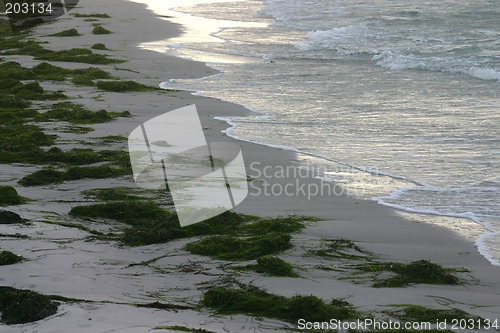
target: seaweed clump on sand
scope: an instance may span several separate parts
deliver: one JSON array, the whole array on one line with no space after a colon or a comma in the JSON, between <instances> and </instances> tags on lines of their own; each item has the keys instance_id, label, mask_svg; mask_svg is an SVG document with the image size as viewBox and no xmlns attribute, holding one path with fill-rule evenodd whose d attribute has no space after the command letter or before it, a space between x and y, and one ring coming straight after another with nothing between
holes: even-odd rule
<instances>
[{"instance_id":1,"label":"seaweed clump on sand","mask_svg":"<svg viewBox=\"0 0 500 333\"><path fill-rule=\"evenodd\" d=\"M311 255L323 257L323 258L356 260L363 259L367 260L371 260L373 256L367 251L363 249L357 245L352 241L347 239L337 239L333 240L330 240L323 242L321 248L318 250L311 251L309 252Z\"/></svg>"},{"instance_id":2,"label":"seaweed clump on sand","mask_svg":"<svg viewBox=\"0 0 500 333\"><path fill-rule=\"evenodd\" d=\"M100 43L96 43L91 46L91 49L100 50L108 50L106 46L104 45L106 44Z\"/></svg>"},{"instance_id":3,"label":"seaweed clump on sand","mask_svg":"<svg viewBox=\"0 0 500 333\"><path fill-rule=\"evenodd\" d=\"M40 42L25 39L25 36L13 36L11 37L0 37L0 55L27 55L32 56L37 60L73 62L93 64L105 64L122 63L126 61L124 60L109 58L106 55L93 53L91 50L83 48L75 48L55 51L46 49L42 46Z\"/></svg>"},{"instance_id":4,"label":"seaweed clump on sand","mask_svg":"<svg viewBox=\"0 0 500 333\"><path fill-rule=\"evenodd\" d=\"M109 112L104 110L92 111L86 109L80 105L68 102L56 103L46 112L39 115L35 120L42 121L52 121L50 120L66 121L75 124L92 124L108 122L119 117L129 117L130 113L126 111L122 112Z\"/></svg>"},{"instance_id":5,"label":"seaweed clump on sand","mask_svg":"<svg viewBox=\"0 0 500 333\"><path fill-rule=\"evenodd\" d=\"M295 323L301 318L309 322L318 322L329 321L333 319L345 320L357 318L357 313L353 306L346 301L337 299L333 299L329 304L315 296L294 296L290 298L282 296L271 294L254 286L246 286L241 289L221 287L215 287L204 293L201 303L202 306L208 307L214 309L220 314L244 314L261 317L273 318Z\"/></svg>"},{"instance_id":6,"label":"seaweed clump on sand","mask_svg":"<svg viewBox=\"0 0 500 333\"><path fill-rule=\"evenodd\" d=\"M113 33L109 30L105 28L98 24L96 24L92 31L93 34L96 35L110 34Z\"/></svg>"},{"instance_id":7,"label":"seaweed clump on sand","mask_svg":"<svg viewBox=\"0 0 500 333\"><path fill-rule=\"evenodd\" d=\"M23 259L22 257L15 254L9 251L0 251L0 266L7 265L11 265L22 261Z\"/></svg>"},{"instance_id":8,"label":"seaweed clump on sand","mask_svg":"<svg viewBox=\"0 0 500 333\"><path fill-rule=\"evenodd\" d=\"M257 259L257 263L241 267L238 267L238 269L247 270L252 270L265 275L279 277L299 277L299 275L294 271L294 267L290 264L279 258L275 256L263 256L258 258Z\"/></svg>"},{"instance_id":9,"label":"seaweed clump on sand","mask_svg":"<svg viewBox=\"0 0 500 333\"><path fill-rule=\"evenodd\" d=\"M380 280L374 283L373 287L381 288L390 287L405 287L411 284L426 284L449 285L457 285L463 282L451 272L454 270L443 268L441 265L433 263L427 260L419 260L407 264L391 262L387 263L378 263L363 265L358 265L355 267L363 271L375 273L388 272L396 273L396 275L392 277Z\"/></svg>"},{"instance_id":10,"label":"seaweed clump on sand","mask_svg":"<svg viewBox=\"0 0 500 333\"><path fill-rule=\"evenodd\" d=\"M108 14L104 13L97 13L85 14L77 13L73 16L80 18L110 18L110 16Z\"/></svg>"},{"instance_id":11,"label":"seaweed clump on sand","mask_svg":"<svg viewBox=\"0 0 500 333\"><path fill-rule=\"evenodd\" d=\"M159 88L149 86L133 81L125 81L116 80L112 81L99 81L96 83L96 87L102 90L112 92L141 92L158 90Z\"/></svg>"},{"instance_id":12,"label":"seaweed clump on sand","mask_svg":"<svg viewBox=\"0 0 500 333\"><path fill-rule=\"evenodd\" d=\"M61 183L65 181L68 181L84 179L101 179L112 178L129 175L131 172L129 167L113 167L109 165L101 165L97 166L72 166L64 171L61 171L51 168L44 169L37 171L22 178L18 183L24 186L37 186Z\"/></svg>"},{"instance_id":13,"label":"seaweed clump on sand","mask_svg":"<svg viewBox=\"0 0 500 333\"><path fill-rule=\"evenodd\" d=\"M21 216L16 213L8 211L2 210L0 210L0 224L12 224L23 223L24 221L21 217Z\"/></svg>"},{"instance_id":14,"label":"seaweed clump on sand","mask_svg":"<svg viewBox=\"0 0 500 333\"><path fill-rule=\"evenodd\" d=\"M7 325L29 323L43 319L56 313L58 308L58 303L52 301L49 297L30 290L21 290L10 287L0 286L0 303L1 321Z\"/></svg>"},{"instance_id":15,"label":"seaweed clump on sand","mask_svg":"<svg viewBox=\"0 0 500 333\"><path fill-rule=\"evenodd\" d=\"M15 188L14 188L10 186L0 186L0 206L16 205L25 203L29 200L19 195Z\"/></svg>"},{"instance_id":16,"label":"seaweed clump on sand","mask_svg":"<svg viewBox=\"0 0 500 333\"><path fill-rule=\"evenodd\" d=\"M268 219L240 214L228 211L199 223L185 227L181 227L176 214L161 207L156 203L151 201L131 200L122 200L124 193L106 193L111 195L111 199L116 195L121 200L92 205L73 207L69 214L81 218L99 218L116 220L127 224L132 227L125 230L121 239L124 244L131 246L136 246L167 242L176 239L200 236L208 236L200 240L186 245L185 249L195 254L205 255L226 260L247 260L256 259L262 256L279 253L292 247L290 233L298 231L305 227L306 222L313 220L305 217L291 216L283 218Z\"/></svg>"},{"instance_id":17,"label":"seaweed clump on sand","mask_svg":"<svg viewBox=\"0 0 500 333\"><path fill-rule=\"evenodd\" d=\"M262 256L279 253L289 249L292 247L290 235L285 233L270 233L265 235L261 235L242 238L237 236L225 236L220 235L207 237L196 242L187 244L185 249L194 254L204 255L223 260L248 260L255 259Z\"/></svg>"},{"instance_id":18,"label":"seaweed clump on sand","mask_svg":"<svg viewBox=\"0 0 500 333\"><path fill-rule=\"evenodd\" d=\"M61 37L70 37L81 36L81 34L74 28L66 30L50 35L48 36Z\"/></svg>"}]
</instances>

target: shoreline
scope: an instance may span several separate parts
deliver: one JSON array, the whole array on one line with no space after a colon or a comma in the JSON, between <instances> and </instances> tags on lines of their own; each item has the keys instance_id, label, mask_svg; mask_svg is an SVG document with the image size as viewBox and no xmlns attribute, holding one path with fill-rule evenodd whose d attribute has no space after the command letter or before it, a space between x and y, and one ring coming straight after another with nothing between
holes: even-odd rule
<instances>
[{"instance_id":1,"label":"shoreline","mask_svg":"<svg viewBox=\"0 0 500 333\"><path fill-rule=\"evenodd\" d=\"M415 215L415 218L423 217L429 224L438 225L449 230L474 243L479 253L495 267L500 267L500 261L496 259L488 252L487 247L484 242L489 238L497 236L499 232L492 229L487 221L481 222L479 217L470 212L464 213L442 213L432 210L420 209L416 209L393 203L384 202L384 198L390 198L395 192L399 192L404 188L399 188L381 196L365 196L347 195L356 200L367 200L376 202L381 205L397 211L402 215ZM271 144L265 142L242 138L232 134L238 125L234 121L239 116L221 117L217 116L215 119L225 122L229 127L223 131L224 134L238 141L259 145L304 156L306 156L347 167L355 170L372 174L369 170L337 160L322 154L303 151L296 147ZM183 23L183 17L189 17L193 15L175 11L175 7L167 9L168 13L172 12L182 15L178 17L173 16L177 24L186 24L186 30L195 29L192 18ZM167 81L161 83L162 88L167 89L179 89L191 92L192 95L210 98L214 98L209 96L204 96L201 92L194 90L183 89L182 86L176 85ZM411 183L418 185L424 186L427 184L421 182L390 174L381 173L376 171L376 176L382 176ZM215 74L203 77L199 79L206 79L211 76L216 75L224 75L223 71L211 66L209 62L199 61L219 72ZM251 113L260 114L266 114L255 110L250 107L245 105L241 105ZM202 22L209 19L198 16L193 16L193 18ZM162 52L156 51L174 57L176 53ZM457 230L457 225L464 224L463 230ZM162 8L158 12L152 11L159 15L164 12ZM448 224L441 221L447 219L451 220ZM193 60L179 56L179 58L191 61ZM474 223L477 227L471 227L470 221ZM465 235L468 231L473 235ZM233 103L230 100L225 102Z\"/></svg>"},{"instance_id":2,"label":"shoreline","mask_svg":"<svg viewBox=\"0 0 500 333\"><path fill-rule=\"evenodd\" d=\"M315 196L314 200L306 200L303 196L289 197L285 196L269 197L251 194L236 210L250 215L273 216L293 214L318 217L320 221L310 225L293 239L298 248L326 238L351 239L385 261L408 261L426 259L448 266L457 267L467 266L480 283L458 287L426 285L392 289L377 289L336 279L333 275L315 271L307 257L298 256L294 251L281 255L300 267L309 268L312 272L305 274L306 279L290 279L270 278L252 274L241 277L241 281L254 284L280 295L313 294L325 299L330 297L347 299L356 307L367 311L401 303L440 306L439 300L448 299L454 305L475 314L493 318L500 310L498 301L499 271L478 253L474 245L441 228L400 218L391 210L376 203L342 196ZM113 244L85 244L82 232L43 224L47 210L64 216L75 203L70 200L83 201L79 190L112 185L134 185L128 180L95 181L83 180L40 189L16 186L22 196L42 200L41 205L33 202L21 207L11 205L7 208L37 222L37 226L23 232L48 236L46 240L2 242L11 250L32 260L17 267L7 268L1 282L21 288L30 288L44 293L103 301L133 302L140 300L154 300L148 295L162 291L170 298L198 298L200 291L192 286L209 280L208 275L188 277L155 272L150 274L139 269L128 272L127 264L146 260L172 251L178 255L168 258L177 263L194 261L211 268L211 274L226 275L213 260L183 253L175 250L184 240L125 250ZM202 77L215 72L206 65L140 49L139 44L158 37L180 33L180 27L159 19L139 4L117 1L98 2L93 0L88 3L89 7L75 10L80 13L107 12L112 18L102 20L103 25L113 31L112 35L92 36L88 23L69 16L35 30L35 38L48 41L51 49L89 46L102 41L112 50L103 52L129 61L115 66L128 70L120 70L107 65L102 66L121 79L132 79L145 84L156 85L171 78ZM129 111L133 117L93 126L96 130L80 137L86 139L109 133L126 135L139 124L155 116L185 105L197 104L208 140L236 142L241 146L247 163L256 162L275 168L288 166L299 158L296 154L233 139L221 133L228 126L213 117L229 117L248 112L243 106L199 96L183 91L167 95L160 93L97 93L93 90L66 86L64 90L78 102L93 110ZM228 325L233 332L246 325L256 325L244 328L249 331L262 324L244 316L213 318L211 313L190 310L177 314L135 308L125 305L100 303L95 305L64 304L65 315L52 317L30 325L41 332L53 332L53 328L78 327L75 331L93 330L99 332L118 327L135 332L136 319L141 316L141 330L163 325L164 321L193 326L193 322L220 332ZM60 40L46 36L72 27L79 29L84 35ZM282 186L294 181L293 176L266 180ZM79 64L53 62L59 66L86 67ZM304 176L303 183L318 183L317 179ZM71 243L78 239L73 245L58 246L61 239ZM33 61L18 55L19 62L28 63ZM11 180L20 177L16 170L11 171ZM31 253L33 247L43 252L42 256ZM165 293L166 282L175 296ZM42 249L50 246L57 256ZM118 284L108 279L121 276ZM127 271L130 276L122 276L121 270ZM186 288L188 296L177 288ZM263 323L271 326L272 319ZM118 265L119 269L111 269L112 265ZM482 304L487 308L475 308Z\"/></svg>"}]
</instances>

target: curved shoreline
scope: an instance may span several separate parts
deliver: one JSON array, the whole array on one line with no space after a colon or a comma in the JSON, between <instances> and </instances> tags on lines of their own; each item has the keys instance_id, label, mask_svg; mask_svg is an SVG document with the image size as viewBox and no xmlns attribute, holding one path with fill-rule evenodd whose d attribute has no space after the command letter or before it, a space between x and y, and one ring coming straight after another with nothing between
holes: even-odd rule
<instances>
[{"instance_id":1,"label":"curved shoreline","mask_svg":"<svg viewBox=\"0 0 500 333\"><path fill-rule=\"evenodd\" d=\"M500 267L500 261L492 256L488 251L483 241L493 236L497 235L500 231L491 230L488 226L488 222L481 222L480 218L471 213L441 213L436 211L407 207L397 204L384 202L383 198L391 197L394 193L403 189L399 188L383 196L370 197L368 200L372 200L383 206L393 209L412 214L430 216L443 217L460 220L472 221L478 225L478 229L482 229L483 233L478 237L471 240L477 247L477 251L494 266ZM301 150L291 146L281 146L239 137L231 133L239 126L233 121L239 117L234 116L230 117L215 117L214 119L226 122L230 126L222 132L236 140L264 146L307 156L318 158L323 160L352 168L359 171L371 174L370 171L335 159L322 154L310 153ZM425 186L426 184L421 182L394 175L382 173L375 174L380 175L407 182L412 183L418 186ZM177 88L182 89L181 86L172 85L168 82L163 82L159 85L166 89L169 88ZM182 18L176 18L176 21L181 24L185 24L189 31L191 21L182 23ZM193 95L211 98L202 94L197 91L190 91ZM243 105L250 112L261 113ZM177 13L174 6L168 10ZM213 75L200 78L201 81ZM196 17L201 21L206 18L201 17ZM182 13L183 16L191 16L190 14ZM366 199L353 196L353 199ZM221 72L214 75L225 75ZM210 62L205 64L210 67ZM215 66L213 70L218 70Z\"/></svg>"},{"instance_id":2,"label":"curved shoreline","mask_svg":"<svg viewBox=\"0 0 500 333\"><path fill-rule=\"evenodd\" d=\"M30 235L30 239L2 239L2 247L29 259L23 263L2 267L2 283L50 294L88 300L88 303L66 302L60 314L22 327L40 332L102 332L119 329L136 333L170 325L197 327L219 332L228 330L232 332L274 331L283 325L273 320L258 320L244 315L215 317L207 309L183 310L175 313L147 308L137 308L136 303L172 300L196 303L203 291L204 284L229 276L223 268L227 263L205 257L192 255L182 250L185 240L140 247L127 248L111 240L88 241L86 230L64 226L61 222L72 222L67 212L78 203L87 204L90 200L82 195L82 190L120 186L135 187L132 179L83 180L39 187L18 187L20 195L34 200L24 205L8 207L33 223L27 226L0 226L5 230ZM274 278L251 273L237 273L242 283L252 283L275 294L290 297L297 294L348 300L363 312L385 309L392 304L418 304L437 307L443 299L449 300L448 305L458 307L479 315L492 318L500 312L499 295L500 278L499 269L491 266L468 241L456 237L448 230L402 218L389 209L375 203L341 196L317 195L313 201L302 195L270 197L256 194L259 183L255 182L256 187L237 211L253 215L274 216L293 214L319 217L319 221L293 236L295 248L280 255L304 271L303 278ZM88 0L88 8L78 9L83 13L105 12L112 16L102 22L113 34L98 37L89 33L93 25L69 16L35 30L32 36L48 42L47 47L53 49L89 46L102 41L112 50L103 52L129 61L116 66L102 66L121 79L131 79L153 86L170 78L187 77L200 77L213 72L206 65L140 49L137 45L147 40L161 40L166 34L173 36L179 32L179 27L159 19L141 5L115 0L102 1ZM189 104L197 104L208 140L237 142L242 148L247 164L257 162L273 168L293 166L298 154L233 140L222 133L228 126L214 117L230 117L248 112L244 107L214 99L194 96L187 92L173 92L166 95L160 92L116 93L58 84L71 98L93 110L128 111L134 116L94 126L94 131L77 137L84 140L112 134L126 135L139 124L155 116ZM352 239L384 261L407 261L428 259L443 265L455 267L469 266L472 275L481 281L465 286L416 285L406 288L377 289L365 282L360 284L338 278L335 272L316 270L316 260L299 252L326 239ZM11 184L37 167L24 168L10 165L2 180ZM46 35L75 27L84 35L67 39L54 39ZM105 232L124 226L98 221L82 221ZM292 176L266 180L271 184L285 185L297 180ZM33 64L33 59L25 56L8 56L26 64ZM319 184L319 180L305 176L301 181L305 184ZM335 269L339 264L334 261L323 261L324 265ZM20 328L1 325L0 329L15 332ZM82 67L73 63L56 63L60 66ZM44 222L53 217L60 225ZM154 267L146 264L153 259Z\"/></svg>"}]
</instances>

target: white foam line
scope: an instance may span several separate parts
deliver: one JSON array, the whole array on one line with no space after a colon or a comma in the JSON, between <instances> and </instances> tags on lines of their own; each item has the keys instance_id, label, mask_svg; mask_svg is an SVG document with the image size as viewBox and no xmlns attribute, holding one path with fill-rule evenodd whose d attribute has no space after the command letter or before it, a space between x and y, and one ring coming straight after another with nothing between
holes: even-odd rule
<instances>
[{"instance_id":1,"label":"white foam line","mask_svg":"<svg viewBox=\"0 0 500 333\"><path fill-rule=\"evenodd\" d=\"M443 216L459 218L465 218L471 220L476 223L482 226L490 232L494 232L493 228L487 224L483 224L480 220L474 213L470 212L459 213L447 212L440 212L430 209L425 209L411 208L404 206L396 204L386 202L382 199L378 198L377 203L386 206L396 209L412 213L439 216Z\"/></svg>"},{"instance_id":2,"label":"white foam line","mask_svg":"<svg viewBox=\"0 0 500 333\"><path fill-rule=\"evenodd\" d=\"M276 145L253 140L240 138L231 133L236 129L238 125L233 121L239 117L214 117L214 119L224 121L231 127L222 131L224 133L234 139L245 142L248 142L282 150L291 151L299 154L318 158L323 159L327 161L350 167L356 170L377 176L384 176L412 183L416 185L423 186L431 186L426 183L406 178L405 177L377 171L376 172L372 170L362 167L350 164L343 162L322 154L313 153L302 151L292 146Z\"/></svg>"},{"instance_id":3,"label":"white foam line","mask_svg":"<svg viewBox=\"0 0 500 333\"><path fill-rule=\"evenodd\" d=\"M493 266L497 266L500 267L500 261L499 261L492 257L488 251L487 247L485 244L485 240L493 237L500 236L500 231L496 231L498 232L494 232L483 234L479 236L475 243L475 244L478 249L479 253L489 261Z\"/></svg>"}]
</instances>

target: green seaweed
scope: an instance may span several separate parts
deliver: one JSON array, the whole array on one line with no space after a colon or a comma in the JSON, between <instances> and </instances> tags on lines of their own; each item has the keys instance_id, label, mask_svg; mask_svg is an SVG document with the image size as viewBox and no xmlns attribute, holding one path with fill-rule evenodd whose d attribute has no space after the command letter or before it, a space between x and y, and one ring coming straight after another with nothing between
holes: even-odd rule
<instances>
[{"instance_id":1,"label":"green seaweed","mask_svg":"<svg viewBox=\"0 0 500 333\"><path fill-rule=\"evenodd\" d=\"M44 62L37 65L30 69L23 67L18 63L14 62L7 62L0 65L0 87L4 88L9 82L11 86L21 84L20 80L61 81L71 77L73 81L84 80L92 81L98 79L109 79L113 78L110 74L100 69L92 67L88 68L71 70L60 67ZM13 79L10 81L4 80L6 79ZM87 85L93 85L93 82Z\"/></svg>"},{"instance_id":2,"label":"green seaweed","mask_svg":"<svg viewBox=\"0 0 500 333\"><path fill-rule=\"evenodd\" d=\"M83 48L77 48L55 51L46 49L38 42L31 40L24 40L24 36L20 37L0 38L0 54L9 55L26 55L33 56L36 60L57 61L74 62L94 64L108 64L125 62L125 60L113 59L101 54L94 54L91 50Z\"/></svg>"},{"instance_id":3,"label":"green seaweed","mask_svg":"<svg viewBox=\"0 0 500 333\"><path fill-rule=\"evenodd\" d=\"M67 151L63 151L57 147L52 147L44 154L46 155L40 157L38 161L45 163L63 163L71 165L80 165L91 164L101 162L113 162L118 165L125 166L129 166L129 158L127 152L123 151L109 150L102 150L96 151L89 149L74 148L74 149Z\"/></svg>"},{"instance_id":4,"label":"green seaweed","mask_svg":"<svg viewBox=\"0 0 500 333\"><path fill-rule=\"evenodd\" d=\"M290 233L295 232L302 230L305 226L305 222L313 222L318 220L316 218L292 215L284 217L270 218L265 218L257 219L257 221L242 226L240 232L253 234L256 235L263 235L272 232Z\"/></svg>"},{"instance_id":5,"label":"green seaweed","mask_svg":"<svg viewBox=\"0 0 500 333\"><path fill-rule=\"evenodd\" d=\"M194 254L204 255L223 260L248 260L255 259L262 256L280 253L291 248L291 238L290 234L272 232L265 235L242 238L231 236L214 236L206 237L196 242L187 244L184 248L188 251Z\"/></svg>"},{"instance_id":6,"label":"green seaweed","mask_svg":"<svg viewBox=\"0 0 500 333\"><path fill-rule=\"evenodd\" d=\"M0 286L0 303L1 321L7 325L29 323L43 319L56 313L58 308L58 303L52 301L49 297L30 290L21 290L10 287Z\"/></svg>"},{"instance_id":7,"label":"green seaweed","mask_svg":"<svg viewBox=\"0 0 500 333\"><path fill-rule=\"evenodd\" d=\"M193 309L193 307L184 305L176 304L161 303L156 301L157 302L142 304L136 304L137 307L144 308L149 308L167 310L186 310Z\"/></svg>"},{"instance_id":8,"label":"green seaweed","mask_svg":"<svg viewBox=\"0 0 500 333\"><path fill-rule=\"evenodd\" d=\"M60 183L64 181L64 172L59 171L54 169L44 169L35 172L22 178L18 183L24 186L34 186L45 185L49 184Z\"/></svg>"},{"instance_id":9,"label":"green seaweed","mask_svg":"<svg viewBox=\"0 0 500 333\"><path fill-rule=\"evenodd\" d=\"M111 136L107 136L96 138L102 143L113 143L127 141L128 139L128 138L121 135L109 135Z\"/></svg>"},{"instance_id":10,"label":"green seaweed","mask_svg":"<svg viewBox=\"0 0 500 333\"><path fill-rule=\"evenodd\" d=\"M38 126L19 124L11 124L7 125L0 125L0 163L11 163L28 161L44 153L40 147L54 145L54 136L45 134Z\"/></svg>"},{"instance_id":11,"label":"green seaweed","mask_svg":"<svg viewBox=\"0 0 500 333\"><path fill-rule=\"evenodd\" d=\"M29 200L21 196L17 193L16 189L10 186L0 186L0 206L17 205L25 203Z\"/></svg>"},{"instance_id":12,"label":"green seaweed","mask_svg":"<svg viewBox=\"0 0 500 333\"><path fill-rule=\"evenodd\" d=\"M96 83L96 87L102 90L113 92L126 92L133 91L140 92L158 90L158 88L154 87L147 86L133 81L99 81Z\"/></svg>"},{"instance_id":13,"label":"green seaweed","mask_svg":"<svg viewBox=\"0 0 500 333\"><path fill-rule=\"evenodd\" d=\"M461 280L459 278L452 274L450 269L446 269L439 265L426 260L419 260L407 264L391 262L387 263L378 263L363 265L357 265L356 268L366 272L378 273L386 271L396 273L396 276L378 281L373 284L373 287L381 288L390 287L405 287L410 284L414 283L421 284L435 284L456 285L461 284Z\"/></svg>"},{"instance_id":14,"label":"green seaweed","mask_svg":"<svg viewBox=\"0 0 500 333\"><path fill-rule=\"evenodd\" d=\"M31 69L31 71L36 75L32 78L36 78L37 80L44 81L48 80L53 81L61 81L67 78L72 72L71 70L56 66L46 62L42 62Z\"/></svg>"},{"instance_id":15,"label":"green seaweed","mask_svg":"<svg viewBox=\"0 0 500 333\"><path fill-rule=\"evenodd\" d=\"M117 201L140 200L144 200L144 197L137 196L130 194L130 189L121 187L116 187L118 188L113 188L93 189L82 192L87 196L91 196L95 197L95 199L103 201Z\"/></svg>"},{"instance_id":16,"label":"green seaweed","mask_svg":"<svg viewBox=\"0 0 500 333\"><path fill-rule=\"evenodd\" d=\"M35 78L35 73L33 70L23 67L17 62L10 61L6 62L0 64L0 78L4 79L8 78L16 80L31 80ZM2 80L0 84L2 88L5 88L5 84L3 80Z\"/></svg>"},{"instance_id":17,"label":"green seaweed","mask_svg":"<svg viewBox=\"0 0 500 333\"><path fill-rule=\"evenodd\" d=\"M110 34L113 33L109 30L105 28L100 25L96 24L94 28L93 27L92 33L96 35Z\"/></svg>"},{"instance_id":18,"label":"green seaweed","mask_svg":"<svg viewBox=\"0 0 500 333\"><path fill-rule=\"evenodd\" d=\"M157 204L153 202L139 201L120 201L116 202L108 202L101 204L97 204L73 207L69 214L76 217L112 219L133 225L140 223L142 221L165 221L171 219L174 214L162 208Z\"/></svg>"},{"instance_id":19,"label":"green seaweed","mask_svg":"<svg viewBox=\"0 0 500 333\"><path fill-rule=\"evenodd\" d=\"M66 30L56 33L48 36L61 37L68 37L81 36L81 34L74 28Z\"/></svg>"},{"instance_id":20,"label":"green seaweed","mask_svg":"<svg viewBox=\"0 0 500 333\"><path fill-rule=\"evenodd\" d=\"M131 170L127 167L120 167L116 168L109 165L101 165L99 166L70 166L66 171L61 171L50 168L39 170L22 178L18 183L24 186L37 186L61 183L65 181L84 179L88 178L91 179L98 179L113 178L130 174Z\"/></svg>"},{"instance_id":21,"label":"green seaweed","mask_svg":"<svg viewBox=\"0 0 500 333\"><path fill-rule=\"evenodd\" d=\"M108 14L104 13L97 13L85 14L77 13L73 16L81 18L110 18L110 16Z\"/></svg>"},{"instance_id":22,"label":"green seaweed","mask_svg":"<svg viewBox=\"0 0 500 333\"><path fill-rule=\"evenodd\" d=\"M68 97L59 92L48 92L43 89L37 81L25 83L21 82L20 80L9 77L10 78L4 78L0 80L1 96L6 101L2 101L0 105L7 108L21 108L29 106L29 102L24 102L27 100L50 100L65 99ZM15 102L17 99L21 104ZM11 101L13 97L15 101Z\"/></svg>"},{"instance_id":23,"label":"green seaweed","mask_svg":"<svg viewBox=\"0 0 500 333\"><path fill-rule=\"evenodd\" d=\"M300 277L294 270L292 265L277 257L273 256L263 256L258 258L257 259L257 264L254 264L241 267L243 269L248 270L252 270L265 275L279 277Z\"/></svg>"},{"instance_id":24,"label":"green seaweed","mask_svg":"<svg viewBox=\"0 0 500 333\"><path fill-rule=\"evenodd\" d=\"M0 210L0 224L11 224L24 223L24 221L19 214L15 213L10 211Z\"/></svg>"},{"instance_id":25,"label":"green seaweed","mask_svg":"<svg viewBox=\"0 0 500 333\"><path fill-rule=\"evenodd\" d=\"M100 43L96 43L91 46L91 49L100 50L108 50L106 46L104 45L106 44Z\"/></svg>"},{"instance_id":26,"label":"green seaweed","mask_svg":"<svg viewBox=\"0 0 500 333\"><path fill-rule=\"evenodd\" d=\"M347 239L337 239L333 240L330 240L326 242L322 242L322 247L318 250L309 251L309 254L326 258L345 259L365 259L370 260L371 258L370 253L369 253L361 248L352 241Z\"/></svg>"},{"instance_id":27,"label":"green seaweed","mask_svg":"<svg viewBox=\"0 0 500 333\"><path fill-rule=\"evenodd\" d=\"M88 68L86 69L74 70L73 73L72 83L76 85L89 86L95 86L94 80L99 79L111 79L112 77L110 74L100 69L94 68Z\"/></svg>"},{"instance_id":28,"label":"green seaweed","mask_svg":"<svg viewBox=\"0 0 500 333\"><path fill-rule=\"evenodd\" d=\"M357 318L357 314L355 310L348 302L341 300L334 300L330 303L326 303L322 300L315 296L296 296L289 298L268 293L256 287L249 286L240 289L217 287L211 289L204 293L201 303L201 305L214 309L220 314L242 314L279 319L294 323L301 319L312 322L330 321L332 319L344 320Z\"/></svg>"},{"instance_id":29,"label":"green seaweed","mask_svg":"<svg viewBox=\"0 0 500 333\"><path fill-rule=\"evenodd\" d=\"M0 251L0 266L9 265L10 265L23 261L23 257L17 255L9 251Z\"/></svg>"},{"instance_id":30,"label":"green seaweed","mask_svg":"<svg viewBox=\"0 0 500 333\"><path fill-rule=\"evenodd\" d=\"M129 117L130 115L129 111L119 112L108 112L104 110L94 111L87 110L83 106L69 102L61 102L53 105L51 109L37 117L37 121L48 121L53 120L66 121L75 124L91 124L108 122L119 117Z\"/></svg>"},{"instance_id":31,"label":"green seaweed","mask_svg":"<svg viewBox=\"0 0 500 333\"><path fill-rule=\"evenodd\" d=\"M203 239L199 242L188 244L187 248L194 253L219 257L237 256L239 258L255 259L261 256L280 252L291 247L290 241L291 237L287 233L291 230L296 231L304 227L307 218L292 216L288 218L267 219L239 214L229 211L195 224L181 228L176 215L152 202L133 196L120 189L99 189L85 192L86 195L92 195L101 200L110 201L100 204L74 207L69 214L84 218L103 218L116 220L133 226L124 231L121 240L125 245L136 246L167 242L175 239L206 235L218 235L211 239ZM137 214L129 211L138 204L137 212L141 212L140 207L148 207L149 213L143 213ZM254 228L248 227L256 222L258 227ZM240 249L232 254L236 246ZM276 225L275 220L281 222ZM129 212L124 215L120 212ZM281 230L287 232L275 232ZM282 225L280 230L277 226ZM217 239L222 239L221 243Z\"/></svg>"}]
</instances>

